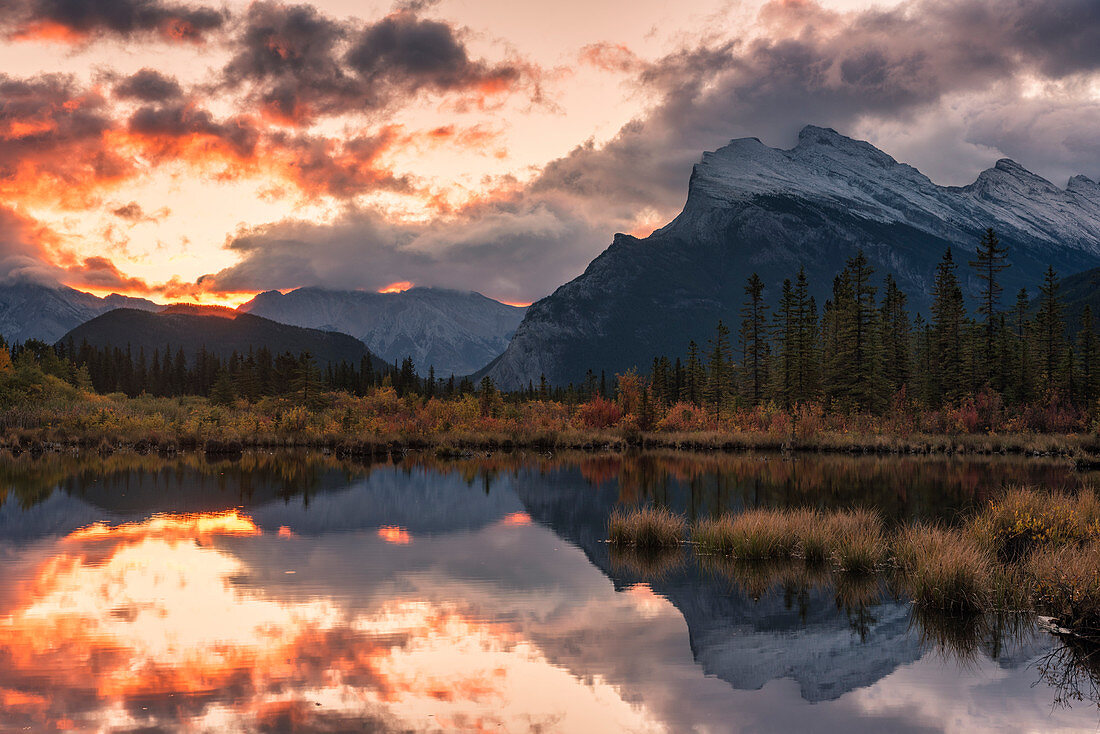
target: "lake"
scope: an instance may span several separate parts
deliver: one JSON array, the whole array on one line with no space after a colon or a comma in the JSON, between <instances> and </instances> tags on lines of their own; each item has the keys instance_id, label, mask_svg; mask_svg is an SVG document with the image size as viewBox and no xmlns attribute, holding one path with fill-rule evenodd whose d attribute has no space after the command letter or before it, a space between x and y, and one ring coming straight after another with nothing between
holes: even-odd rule
<instances>
[{"instance_id":1,"label":"lake","mask_svg":"<svg viewBox=\"0 0 1100 734\"><path fill-rule=\"evenodd\" d=\"M1071 488L1090 479L1057 460L1010 458L927 458L690 454L588 455L492 454L447 461L416 453L368 465L314 453L247 453L238 457L44 454L0 457L0 731L321 731L760 732L1095 731L1100 724L1095 665L1023 616L966 619L920 614L882 578L854 579L807 571L802 564L740 565L684 549L669 553L614 552L605 541L607 518L616 506L662 505L693 519L754 506L874 507L892 524L924 519L954 524L1009 483Z\"/></svg>"}]
</instances>

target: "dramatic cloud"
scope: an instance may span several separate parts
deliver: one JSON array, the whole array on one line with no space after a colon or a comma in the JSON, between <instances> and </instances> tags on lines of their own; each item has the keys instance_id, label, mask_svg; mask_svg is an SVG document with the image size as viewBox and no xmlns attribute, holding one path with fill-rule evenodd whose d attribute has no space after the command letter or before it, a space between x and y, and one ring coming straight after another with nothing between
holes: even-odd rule
<instances>
[{"instance_id":1,"label":"dramatic cloud","mask_svg":"<svg viewBox=\"0 0 1100 734\"><path fill-rule=\"evenodd\" d=\"M129 164L105 144L106 136L114 125L105 101L98 93L81 89L70 76L50 75L29 79L16 79L0 73L0 194L9 200L62 202L66 206L78 207L87 204L89 192L105 182L118 180L128 172Z\"/></svg>"},{"instance_id":2,"label":"dramatic cloud","mask_svg":"<svg viewBox=\"0 0 1100 734\"><path fill-rule=\"evenodd\" d=\"M513 63L495 65L471 59L456 29L447 23L419 18L414 9L402 9L370 25L331 20L309 5L288 6L271 2L255 2L250 7L235 42L235 54L224 70L225 84L231 88L247 88L266 115L287 124L307 124L318 116L348 113L368 113L386 109L398 100L423 90L467 93L479 96L498 94L519 85L526 71Z\"/></svg>"},{"instance_id":3,"label":"dramatic cloud","mask_svg":"<svg viewBox=\"0 0 1100 734\"><path fill-rule=\"evenodd\" d=\"M225 12L209 8L155 0L3 0L0 4L0 26L9 36L19 39L40 39L78 42L92 37L109 35L127 37L143 34L154 34L171 41L197 41L223 26L226 20Z\"/></svg>"},{"instance_id":4,"label":"dramatic cloud","mask_svg":"<svg viewBox=\"0 0 1100 734\"><path fill-rule=\"evenodd\" d=\"M766 136L774 145L792 142L798 129L810 122L866 135L890 152L893 139L936 172L956 173L958 160L967 160L967 175L1003 155L1017 156L1039 171L1064 173L1069 165L1094 175L1100 170L1100 149L1091 133L1100 121L1098 103L1070 93L1061 105L1024 98L1028 78L1074 84L1100 69L1100 5L1078 0L1054 8L1042 1L931 0L844 14L804 0L787 0L762 7L757 34L709 41L644 65L624 46L600 43L581 50L583 62L606 70L640 70L634 80L639 91L656 99L650 109L602 146L589 142L547 165L528 187L507 197L506 203L469 208L445 224L398 228L362 214L329 228L287 224L258 229L230 245L244 261L208 280L239 289L313 284L370 287L394 280L477 288L503 298L539 297L581 271L619 229L643 234L669 220L682 204L691 167L701 153L740 135ZM375 59L389 59L392 79L401 54L384 52L398 41L374 42L371 53L352 52L349 57L360 71L371 70ZM403 39L409 49L420 34L398 32L402 16L392 16L362 38ZM920 122L943 132L913 145L911 129ZM436 42L439 56L462 68L462 59L448 44ZM413 67L432 80L433 56Z\"/></svg>"},{"instance_id":5,"label":"dramatic cloud","mask_svg":"<svg viewBox=\"0 0 1100 734\"><path fill-rule=\"evenodd\" d=\"M419 224L393 224L376 211L353 211L332 226L290 222L260 227L234 238L229 246L243 257L242 263L200 280L200 286L210 291L243 291L316 285L348 289L378 290L395 281L477 290L505 300L523 301L526 294L545 288L546 282L562 282L572 276L573 264L588 256L590 242L603 235L565 207L546 201L480 205L478 215Z\"/></svg>"},{"instance_id":6,"label":"dramatic cloud","mask_svg":"<svg viewBox=\"0 0 1100 734\"><path fill-rule=\"evenodd\" d=\"M165 102L179 99L183 97L183 91L178 81L174 78L152 69L145 68L121 80L114 88L114 93L116 97L144 102Z\"/></svg>"}]
</instances>

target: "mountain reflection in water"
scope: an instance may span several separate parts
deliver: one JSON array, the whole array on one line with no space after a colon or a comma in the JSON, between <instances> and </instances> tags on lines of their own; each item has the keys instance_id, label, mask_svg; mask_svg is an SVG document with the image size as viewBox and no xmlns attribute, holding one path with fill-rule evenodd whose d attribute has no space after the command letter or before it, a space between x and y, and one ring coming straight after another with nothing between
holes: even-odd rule
<instances>
[{"instance_id":1,"label":"mountain reflection in water","mask_svg":"<svg viewBox=\"0 0 1100 734\"><path fill-rule=\"evenodd\" d=\"M841 577L800 564L743 564L697 556L687 547L663 554L612 551L605 542L607 517L618 504L656 502L694 517L756 505L875 506L893 522L918 518L954 521L1006 482L1072 487L1082 479L1057 462L982 460L653 455L607 457L506 455L440 462L427 455L365 466L314 454L253 454L225 463L191 455L169 459L138 455L7 457L0 464L0 729L123 731L153 728L211 731L456 730L479 731L785 731L1070 730L1097 726L1091 652L1064 646L1022 617L961 619L917 613L882 580Z\"/></svg>"}]
</instances>

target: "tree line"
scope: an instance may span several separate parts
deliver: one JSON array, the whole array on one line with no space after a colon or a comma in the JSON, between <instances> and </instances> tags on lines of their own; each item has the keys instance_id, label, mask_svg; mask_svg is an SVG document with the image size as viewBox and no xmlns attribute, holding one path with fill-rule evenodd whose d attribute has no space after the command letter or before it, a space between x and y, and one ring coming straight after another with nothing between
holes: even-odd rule
<instances>
[{"instance_id":1,"label":"tree line","mask_svg":"<svg viewBox=\"0 0 1100 734\"><path fill-rule=\"evenodd\" d=\"M706 344L688 343L685 358L655 357L648 380L655 397L667 404L688 402L720 412L770 402L785 408L818 401L830 410L881 413L898 406L936 409L980 396L996 398L1004 405L1026 405L1042 398L1092 411L1100 397L1100 343L1090 309L1086 305L1080 323L1070 330L1064 322L1058 275L1051 266L1044 273L1035 305L1025 288L1005 307L1001 274L1008 266L1006 249L992 229L986 229L967 267L973 268L979 288L972 295L977 311L968 314L957 263L948 248L934 271L929 317L909 315L907 296L889 273L880 283L864 252L856 253L833 280L831 295L820 308L811 294L804 268L782 284L774 310L766 305L764 283L755 272L747 278L736 337L722 320Z\"/></svg>"}]
</instances>

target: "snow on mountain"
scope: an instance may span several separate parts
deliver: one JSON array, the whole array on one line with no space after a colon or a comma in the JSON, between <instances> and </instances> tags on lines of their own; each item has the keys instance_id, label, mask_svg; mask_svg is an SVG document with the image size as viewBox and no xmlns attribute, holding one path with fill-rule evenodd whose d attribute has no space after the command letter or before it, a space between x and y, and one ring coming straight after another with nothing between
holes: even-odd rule
<instances>
[{"instance_id":1,"label":"snow on mountain","mask_svg":"<svg viewBox=\"0 0 1100 734\"><path fill-rule=\"evenodd\" d=\"M1002 275L1007 295L1022 287L1034 288L1048 263L1065 275L1100 265L1100 185L1085 176L1074 176L1064 190L1010 160L1001 160L966 187L939 186L923 174L865 142L850 139L830 129L807 126L792 150L770 148L754 138L736 139L717 151L705 153L692 172L686 206L676 219L643 240L620 234L583 274L530 307L507 350L485 370L500 386L519 387L544 375L555 384L581 381L587 369L621 372L632 367L646 368L655 354L682 355L690 339L704 345L719 318L737 324L746 277L757 271L774 299L784 278L792 278L803 265L819 305L828 297L834 275L862 248L881 278L891 272L908 295L911 311L927 313L934 269L947 247L952 248L965 288L975 288L965 264L972 256L982 229L992 226L1009 249L1011 268Z\"/></svg>"},{"instance_id":2,"label":"snow on mountain","mask_svg":"<svg viewBox=\"0 0 1100 734\"><path fill-rule=\"evenodd\" d=\"M343 332L359 338L377 355L392 363L411 356L419 372L426 375L431 366L438 377L467 375L483 367L503 351L523 316L525 309L503 304L477 293L433 288L414 288L398 293L380 293L353 291L338 291L307 287L282 294L277 291L264 292L238 309L287 324Z\"/></svg>"}]
</instances>

